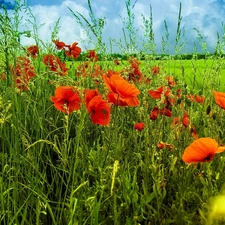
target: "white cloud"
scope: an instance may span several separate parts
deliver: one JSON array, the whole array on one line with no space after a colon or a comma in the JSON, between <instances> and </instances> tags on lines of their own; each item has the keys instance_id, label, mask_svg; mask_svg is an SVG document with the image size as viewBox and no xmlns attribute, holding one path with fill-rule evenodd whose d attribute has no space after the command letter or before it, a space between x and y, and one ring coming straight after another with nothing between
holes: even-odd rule
<instances>
[{"instance_id":1,"label":"white cloud","mask_svg":"<svg viewBox=\"0 0 225 225\"><path fill-rule=\"evenodd\" d=\"M86 18L90 20L87 3L83 3L83 0L65 0L59 5L45 5L47 6L37 5L30 7L38 25L45 23L40 27L38 35L44 42L51 42L51 32L58 18L60 17L60 28L58 36L60 40L70 44L81 39L87 39L87 35L84 29L79 26L70 12L67 7L71 8L75 12L79 12ZM181 27L184 28L188 46L187 49L192 50L194 41L196 41L197 34L193 29L194 27L198 29L205 38L208 43L209 49L213 50L217 42L217 31L222 35L222 27L220 22L224 20L225 4L223 1L215 0L206 0L202 1L190 0L182 1L182 20ZM152 0L151 2L153 18L153 28L157 45L157 49L160 49L161 38L165 35L164 19L166 21L169 29L171 49L172 49L175 42L176 31L180 0L160 0L162 1ZM96 0L92 2L92 8L97 18L105 16L107 23L103 31L103 37L105 42L110 38L116 39L123 38L122 26L124 28L120 15L123 18L127 16L126 9L124 1L116 0L110 0L106 1ZM135 21L134 25L138 30L137 36L140 42L140 36L143 36L142 23L142 14L149 18L149 12L150 8L148 0L138 0L133 10L135 14ZM24 13L24 17L21 23L23 30L27 25L30 29L30 25L24 20L28 17ZM22 42L27 45L35 42L31 39L24 39L23 37ZM82 47L87 46L88 42L86 43L81 43Z\"/></svg>"},{"instance_id":2,"label":"white cloud","mask_svg":"<svg viewBox=\"0 0 225 225\"><path fill-rule=\"evenodd\" d=\"M81 37L82 39L86 38L85 33L82 28L78 26L73 17L71 13L67 7L68 7L75 12L77 11L81 13L82 15L87 16L89 11L80 5L75 3L75 2L67 0L62 3L62 4L58 6L54 5L52 6L48 6L36 5L30 8L38 26L41 26L38 30L38 38L45 42L51 42L51 35L55 26L57 20L60 18L60 28L58 34L58 38L68 44L72 44L73 42L78 41ZM23 21L21 21L21 29L33 29L30 23L26 21L28 19L28 15L23 11ZM36 43L32 38L27 38L23 37L21 40L22 44L26 44L27 45Z\"/></svg>"}]
</instances>

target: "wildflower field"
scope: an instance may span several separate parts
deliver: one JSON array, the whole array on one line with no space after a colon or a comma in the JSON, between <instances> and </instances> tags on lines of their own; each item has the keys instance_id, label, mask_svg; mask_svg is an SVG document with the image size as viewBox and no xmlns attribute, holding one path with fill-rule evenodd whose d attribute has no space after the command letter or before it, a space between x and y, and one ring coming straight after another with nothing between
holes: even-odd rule
<instances>
[{"instance_id":1,"label":"wildflower field","mask_svg":"<svg viewBox=\"0 0 225 225\"><path fill-rule=\"evenodd\" d=\"M183 41L178 31L175 49L176 55L167 55L158 59L154 53L153 38L149 39L148 45L152 52L130 53L124 59L113 57L102 48L101 33L104 26L98 23L97 29L94 33L97 39L95 48L83 50L77 40L72 43L66 43L57 37L57 25L51 41L47 44L38 39L35 28L31 33L18 31L20 9L28 6L18 3L11 18L2 5L0 20L0 175L0 224L7 225L126 225L194 224L198 225L225 224L225 134L225 64L223 52L219 51L215 54L204 53L204 58L200 59L194 52L189 60L176 47ZM29 35L34 38L36 44L29 46L21 46L20 35ZM84 20L79 13L72 12L76 20L83 26L88 25L88 20ZM222 50L223 44L221 40L216 48ZM133 30L129 29L129 34L135 39ZM93 19L90 0L87 2ZM178 15L178 29L182 18ZM126 1L128 12L130 2Z\"/></svg>"}]
</instances>

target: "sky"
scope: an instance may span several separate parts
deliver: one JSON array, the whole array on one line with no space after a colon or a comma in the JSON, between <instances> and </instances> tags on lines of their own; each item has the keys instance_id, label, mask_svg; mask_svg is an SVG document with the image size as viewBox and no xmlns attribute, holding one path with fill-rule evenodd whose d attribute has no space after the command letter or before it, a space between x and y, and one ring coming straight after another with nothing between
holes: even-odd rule
<instances>
[{"instance_id":1,"label":"sky","mask_svg":"<svg viewBox=\"0 0 225 225\"><path fill-rule=\"evenodd\" d=\"M133 28L137 44L131 51L140 51L144 48L144 44L147 40L145 34L143 16L149 20L150 16L150 3L152 10L152 18L154 37L154 41L156 45L155 50L160 53L162 50L162 37L166 40L165 20L168 28L169 37L167 42L166 51L174 52L178 19L180 0L137 0L136 4L134 0L91 0L92 9L96 18L105 18L105 25L102 33L103 41L108 49L112 49L112 51L119 51L125 47L123 29L126 34L127 40L129 39L126 30L127 13L125 2L130 1L131 5L135 4L131 12L134 14ZM89 49L95 47L94 44L98 42L93 34L88 35L87 30L79 25L70 11L68 7L76 13L77 11L86 18L92 24L89 14L87 0L27 0L27 4L31 11L34 17L32 18L28 12L24 10L21 11L20 27L21 31L32 30L32 25L27 20L35 21L38 28L38 38L47 43L51 43L51 36L57 21L60 17L59 24L60 28L56 37L67 44L71 44L77 41L82 49ZM225 29L223 21L225 25L225 0L206 0L202 1L190 0L186 0L182 2L181 38L180 43L184 43L182 51L187 52L191 52L195 51L194 46L197 46L197 51L200 51L204 42L207 42L207 51L214 52L217 44L217 34L219 34L222 42ZM32 38L21 37L21 43L25 45L32 45L36 41ZM15 0L0 0L0 5L4 3L10 12ZM199 39L196 29L200 32L202 39ZM147 48L152 49L149 45ZM110 45L110 40L113 40ZM123 47L120 46L121 42Z\"/></svg>"}]
</instances>

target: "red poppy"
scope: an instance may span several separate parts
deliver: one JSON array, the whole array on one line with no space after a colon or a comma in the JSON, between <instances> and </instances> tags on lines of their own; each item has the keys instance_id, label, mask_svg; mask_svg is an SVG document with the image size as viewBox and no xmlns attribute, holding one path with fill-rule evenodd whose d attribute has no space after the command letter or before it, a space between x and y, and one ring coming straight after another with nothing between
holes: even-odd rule
<instances>
[{"instance_id":1,"label":"red poppy","mask_svg":"<svg viewBox=\"0 0 225 225\"><path fill-rule=\"evenodd\" d=\"M183 161L189 163L206 162L210 162L214 157L216 153L219 153L225 151L225 147L218 147L218 144L215 139L209 138L200 138L196 140L186 148L182 157Z\"/></svg>"},{"instance_id":2,"label":"red poppy","mask_svg":"<svg viewBox=\"0 0 225 225\"><path fill-rule=\"evenodd\" d=\"M84 76L84 78L87 74L87 70L89 67L89 62L84 62L80 64L79 64L77 68L76 75L79 76Z\"/></svg>"},{"instance_id":3,"label":"red poppy","mask_svg":"<svg viewBox=\"0 0 225 225\"><path fill-rule=\"evenodd\" d=\"M180 125L180 121L178 117L174 117L171 124L171 127L173 127L177 125Z\"/></svg>"},{"instance_id":4,"label":"red poppy","mask_svg":"<svg viewBox=\"0 0 225 225\"><path fill-rule=\"evenodd\" d=\"M63 49L66 45L65 43L58 40L52 40L55 44L57 49L59 50Z\"/></svg>"},{"instance_id":5,"label":"red poppy","mask_svg":"<svg viewBox=\"0 0 225 225\"><path fill-rule=\"evenodd\" d=\"M62 63L58 57L51 54L48 54L44 56L43 61L46 66L48 66L48 67L51 71L56 72L60 75L63 76L65 76L67 73L68 68L66 68L66 65L63 61Z\"/></svg>"},{"instance_id":6,"label":"red poppy","mask_svg":"<svg viewBox=\"0 0 225 225\"><path fill-rule=\"evenodd\" d=\"M108 101L103 100L101 96L100 95L96 95L98 96L93 97L88 104L88 112L93 123L95 124L99 124L103 126L105 126L109 124L110 118L110 108L107 102Z\"/></svg>"},{"instance_id":7,"label":"red poppy","mask_svg":"<svg viewBox=\"0 0 225 225\"><path fill-rule=\"evenodd\" d=\"M177 97L180 98L181 98L181 89L179 87L177 90Z\"/></svg>"},{"instance_id":8,"label":"red poppy","mask_svg":"<svg viewBox=\"0 0 225 225\"><path fill-rule=\"evenodd\" d=\"M196 102L200 103L200 104L204 103L204 101L205 97L203 96L196 95L195 98Z\"/></svg>"},{"instance_id":9,"label":"red poppy","mask_svg":"<svg viewBox=\"0 0 225 225\"><path fill-rule=\"evenodd\" d=\"M108 100L114 104L116 105L123 106L138 106L140 103L137 97L140 93L140 91L132 84L131 84L118 75L116 74L114 74L109 77L108 77L105 75L103 75L103 79L105 83L107 88L110 92L107 96Z\"/></svg>"},{"instance_id":10,"label":"red poppy","mask_svg":"<svg viewBox=\"0 0 225 225\"><path fill-rule=\"evenodd\" d=\"M98 56L95 51L96 50L88 50L87 55L87 57L91 59L91 61L97 62L98 60Z\"/></svg>"},{"instance_id":11,"label":"red poppy","mask_svg":"<svg viewBox=\"0 0 225 225\"><path fill-rule=\"evenodd\" d=\"M151 69L151 73L154 75L156 75L160 73L160 68L157 66L153 66Z\"/></svg>"},{"instance_id":12,"label":"red poppy","mask_svg":"<svg viewBox=\"0 0 225 225\"><path fill-rule=\"evenodd\" d=\"M159 109L156 105L151 112L150 115L150 119L152 120L156 120L158 117L159 113Z\"/></svg>"},{"instance_id":13,"label":"red poppy","mask_svg":"<svg viewBox=\"0 0 225 225\"><path fill-rule=\"evenodd\" d=\"M169 96L171 93L171 91L169 87L164 87L162 86L157 89L155 90L149 90L148 93L152 98L157 99L161 99L161 95L163 94L165 96Z\"/></svg>"},{"instance_id":14,"label":"red poppy","mask_svg":"<svg viewBox=\"0 0 225 225\"><path fill-rule=\"evenodd\" d=\"M65 113L69 114L76 110L79 110L80 108L80 103L81 101L76 89L74 87L70 86L61 86L55 89L55 96L51 96L51 100L54 104L55 108Z\"/></svg>"},{"instance_id":15,"label":"red poppy","mask_svg":"<svg viewBox=\"0 0 225 225\"><path fill-rule=\"evenodd\" d=\"M172 116L172 112L167 108L165 107L160 110L160 114L164 115L168 117L171 117Z\"/></svg>"},{"instance_id":16,"label":"red poppy","mask_svg":"<svg viewBox=\"0 0 225 225\"><path fill-rule=\"evenodd\" d=\"M136 123L134 126L134 129L141 131L144 129L145 125L143 122L138 122L140 123Z\"/></svg>"},{"instance_id":17,"label":"red poppy","mask_svg":"<svg viewBox=\"0 0 225 225\"><path fill-rule=\"evenodd\" d=\"M16 77L15 81L16 85L17 88L21 91L27 91L29 88L28 89L29 79L22 77Z\"/></svg>"},{"instance_id":18,"label":"red poppy","mask_svg":"<svg viewBox=\"0 0 225 225\"><path fill-rule=\"evenodd\" d=\"M142 63L136 58L134 57L130 57L127 59L130 64L133 68L138 67L140 67L138 66Z\"/></svg>"},{"instance_id":19,"label":"red poppy","mask_svg":"<svg viewBox=\"0 0 225 225\"><path fill-rule=\"evenodd\" d=\"M30 78L35 76L35 70L30 60L28 59L30 58L24 57L17 57L16 62L15 69L12 65L11 68L12 73L14 76L25 77L28 79L30 79Z\"/></svg>"},{"instance_id":20,"label":"red poppy","mask_svg":"<svg viewBox=\"0 0 225 225\"><path fill-rule=\"evenodd\" d=\"M198 137L196 129L194 125L191 125L191 133L194 139L198 139Z\"/></svg>"},{"instance_id":21,"label":"red poppy","mask_svg":"<svg viewBox=\"0 0 225 225\"><path fill-rule=\"evenodd\" d=\"M68 50L65 50L65 53L67 57L71 57L71 55L74 59L78 58L81 52L81 48L76 45L79 43L75 42L71 45L73 46L67 46L68 48Z\"/></svg>"},{"instance_id":22,"label":"red poppy","mask_svg":"<svg viewBox=\"0 0 225 225\"><path fill-rule=\"evenodd\" d=\"M189 125L189 116L185 110L184 112L184 116L183 114L182 122L185 127L188 127Z\"/></svg>"},{"instance_id":23,"label":"red poppy","mask_svg":"<svg viewBox=\"0 0 225 225\"><path fill-rule=\"evenodd\" d=\"M203 104L204 102L205 97L204 96L194 95L189 94L185 96L187 97L186 98L193 102L197 102L198 103Z\"/></svg>"},{"instance_id":24,"label":"red poppy","mask_svg":"<svg viewBox=\"0 0 225 225\"><path fill-rule=\"evenodd\" d=\"M170 151L175 147L171 144L165 143L161 141L157 144L157 146L159 149L168 148L169 152Z\"/></svg>"},{"instance_id":25,"label":"red poppy","mask_svg":"<svg viewBox=\"0 0 225 225\"><path fill-rule=\"evenodd\" d=\"M34 46L31 46L27 48L28 56L30 55L34 58L36 58L38 55L38 47L36 45L32 45Z\"/></svg>"},{"instance_id":26,"label":"red poppy","mask_svg":"<svg viewBox=\"0 0 225 225\"><path fill-rule=\"evenodd\" d=\"M30 58L24 57L17 57L16 60L16 64L15 66L11 66L11 71L15 79L16 87L22 91L28 90L28 84L30 79L35 76L35 72L34 68L29 59Z\"/></svg>"},{"instance_id":27,"label":"red poppy","mask_svg":"<svg viewBox=\"0 0 225 225\"><path fill-rule=\"evenodd\" d=\"M174 77L172 76L166 76L166 80L168 81L168 85L171 87L175 87L177 84Z\"/></svg>"},{"instance_id":28,"label":"red poppy","mask_svg":"<svg viewBox=\"0 0 225 225\"><path fill-rule=\"evenodd\" d=\"M86 89L84 95L85 93L85 97L86 107L88 107L88 105L92 98L96 97L94 96L99 96L100 94L98 90L96 89L97 90L90 89Z\"/></svg>"},{"instance_id":29,"label":"red poppy","mask_svg":"<svg viewBox=\"0 0 225 225\"><path fill-rule=\"evenodd\" d=\"M113 61L115 65L120 65L120 61L118 59L114 59Z\"/></svg>"},{"instance_id":30,"label":"red poppy","mask_svg":"<svg viewBox=\"0 0 225 225\"><path fill-rule=\"evenodd\" d=\"M211 92L213 92L215 101L216 101L217 105L221 107L223 109L225 109L225 93L221 92L218 92L214 90Z\"/></svg>"},{"instance_id":31,"label":"red poppy","mask_svg":"<svg viewBox=\"0 0 225 225\"><path fill-rule=\"evenodd\" d=\"M129 82L130 80L134 82L136 82L140 80L142 76L142 74L138 67L131 67L129 72L128 70L128 78Z\"/></svg>"}]
</instances>

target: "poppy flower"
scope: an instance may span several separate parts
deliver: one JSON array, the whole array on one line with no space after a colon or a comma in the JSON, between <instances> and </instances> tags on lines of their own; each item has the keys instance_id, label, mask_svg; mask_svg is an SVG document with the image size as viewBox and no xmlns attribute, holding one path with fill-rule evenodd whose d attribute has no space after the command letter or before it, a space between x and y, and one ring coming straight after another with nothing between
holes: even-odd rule
<instances>
[{"instance_id":1,"label":"poppy flower","mask_svg":"<svg viewBox=\"0 0 225 225\"><path fill-rule=\"evenodd\" d=\"M154 75L156 75L160 73L160 68L157 66L153 66L151 69L151 73Z\"/></svg>"},{"instance_id":2,"label":"poppy flower","mask_svg":"<svg viewBox=\"0 0 225 225\"><path fill-rule=\"evenodd\" d=\"M189 123L189 116L185 110L184 112L184 116L183 114L182 122L185 127L188 127Z\"/></svg>"},{"instance_id":3,"label":"poppy flower","mask_svg":"<svg viewBox=\"0 0 225 225\"><path fill-rule=\"evenodd\" d=\"M218 92L214 90L211 92L213 92L215 100L218 106L219 106L223 109L225 109L225 93L221 92Z\"/></svg>"},{"instance_id":4,"label":"poppy flower","mask_svg":"<svg viewBox=\"0 0 225 225\"><path fill-rule=\"evenodd\" d=\"M80 108L80 103L81 101L76 89L74 87L70 86L61 86L55 89L55 96L51 96L50 98L51 100L54 104L55 108L67 114L69 114L76 110L79 110Z\"/></svg>"},{"instance_id":5,"label":"poppy flower","mask_svg":"<svg viewBox=\"0 0 225 225\"><path fill-rule=\"evenodd\" d=\"M174 148L173 144L163 143L165 142L160 141L157 145L157 146L159 149L168 148L169 152L170 151Z\"/></svg>"},{"instance_id":6,"label":"poppy flower","mask_svg":"<svg viewBox=\"0 0 225 225\"><path fill-rule=\"evenodd\" d=\"M95 51L96 50L88 50L87 55L87 57L91 59L91 61L96 62L98 61L98 56Z\"/></svg>"},{"instance_id":7,"label":"poppy flower","mask_svg":"<svg viewBox=\"0 0 225 225\"><path fill-rule=\"evenodd\" d=\"M172 76L166 76L166 80L168 81L168 85L171 87L175 87L177 84L174 77Z\"/></svg>"},{"instance_id":8,"label":"poppy flower","mask_svg":"<svg viewBox=\"0 0 225 225\"><path fill-rule=\"evenodd\" d=\"M193 95L190 94L186 95L186 98L193 102L197 102L198 103L203 104L204 102L205 97L203 96L197 95Z\"/></svg>"},{"instance_id":9,"label":"poppy flower","mask_svg":"<svg viewBox=\"0 0 225 225\"><path fill-rule=\"evenodd\" d=\"M161 95L164 94L165 97L169 96L171 93L171 91L169 87L164 87L162 86L157 89L155 90L149 90L148 93L152 98L157 99L161 99Z\"/></svg>"},{"instance_id":10,"label":"poppy flower","mask_svg":"<svg viewBox=\"0 0 225 225\"><path fill-rule=\"evenodd\" d=\"M97 89L95 90L91 89L87 89L86 91L85 89L84 95L85 93L85 97L86 107L88 107L88 105L92 98L94 98L96 96L100 95L100 94Z\"/></svg>"},{"instance_id":11,"label":"poppy flower","mask_svg":"<svg viewBox=\"0 0 225 225\"><path fill-rule=\"evenodd\" d=\"M159 109L156 105L151 112L150 115L150 119L152 120L156 120L158 117L159 113Z\"/></svg>"},{"instance_id":12,"label":"poppy flower","mask_svg":"<svg viewBox=\"0 0 225 225\"><path fill-rule=\"evenodd\" d=\"M130 70L130 72L128 72L128 80L131 81L135 82L140 81L140 80L142 76L142 74L138 67L131 67Z\"/></svg>"},{"instance_id":13,"label":"poppy flower","mask_svg":"<svg viewBox=\"0 0 225 225\"><path fill-rule=\"evenodd\" d=\"M161 109L160 112L161 115L166 115L164 116L171 117L172 116L172 112L167 108L165 107Z\"/></svg>"},{"instance_id":14,"label":"poppy flower","mask_svg":"<svg viewBox=\"0 0 225 225\"><path fill-rule=\"evenodd\" d=\"M180 125L180 121L178 117L174 117L171 124L171 127L173 127L177 125Z\"/></svg>"},{"instance_id":15,"label":"poppy flower","mask_svg":"<svg viewBox=\"0 0 225 225\"><path fill-rule=\"evenodd\" d=\"M141 63L137 58L133 57L130 57L127 59L130 64L133 68L138 67Z\"/></svg>"},{"instance_id":16,"label":"poppy flower","mask_svg":"<svg viewBox=\"0 0 225 225\"><path fill-rule=\"evenodd\" d=\"M120 65L120 61L118 59L114 59L113 61L115 65Z\"/></svg>"},{"instance_id":17,"label":"poppy flower","mask_svg":"<svg viewBox=\"0 0 225 225\"><path fill-rule=\"evenodd\" d=\"M57 50L59 50L63 49L66 45L65 43L58 40L52 40L53 42L56 46Z\"/></svg>"},{"instance_id":18,"label":"poppy flower","mask_svg":"<svg viewBox=\"0 0 225 225\"><path fill-rule=\"evenodd\" d=\"M191 125L191 133L194 139L198 139L198 137L196 129L194 125Z\"/></svg>"},{"instance_id":19,"label":"poppy flower","mask_svg":"<svg viewBox=\"0 0 225 225\"><path fill-rule=\"evenodd\" d=\"M65 53L67 57L71 57L71 56L75 59L79 57L77 56L79 56L81 52L81 48L76 45L79 43L75 42L71 45L73 46L67 46L68 48L68 50L65 50Z\"/></svg>"},{"instance_id":20,"label":"poppy flower","mask_svg":"<svg viewBox=\"0 0 225 225\"><path fill-rule=\"evenodd\" d=\"M111 102L116 105L121 106L138 106L140 103L137 97L140 93L140 91L132 84L131 84L118 75L116 74L114 74L109 77L108 77L105 75L102 76L108 90L110 91L108 95L107 96L109 102Z\"/></svg>"},{"instance_id":21,"label":"poppy flower","mask_svg":"<svg viewBox=\"0 0 225 225\"><path fill-rule=\"evenodd\" d=\"M58 57L51 54L46 54L43 59L43 62L51 71L56 72L61 76L65 76L67 72L68 68L66 68L66 65L63 61L62 63Z\"/></svg>"},{"instance_id":22,"label":"poppy flower","mask_svg":"<svg viewBox=\"0 0 225 225\"><path fill-rule=\"evenodd\" d=\"M15 67L11 66L11 71L14 76L25 77L28 79L30 79L30 78L35 76L35 70L30 60L28 59L30 58L24 57L17 57L16 62L16 63Z\"/></svg>"},{"instance_id":23,"label":"poppy flower","mask_svg":"<svg viewBox=\"0 0 225 225\"><path fill-rule=\"evenodd\" d=\"M28 90L28 84L30 79L35 76L35 70L29 59L30 58L24 57L17 57L16 60L16 64L15 66L11 66L11 70L12 74L14 77L17 88L21 90L22 91Z\"/></svg>"},{"instance_id":24,"label":"poppy flower","mask_svg":"<svg viewBox=\"0 0 225 225\"><path fill-rule=\"evenodd\" d=\"M31 46L27 48L28 56L30 55L34 58L36 58L38 55L38 47L36 45L32 45L34 46Z\"/></svg>"},{"instance_id":25,"label":"poppy flower","mask_svg":"<svg viewBox=\"0 0 225 225\"><path fill-rule=\"evenodd\" d=\"M225 151L225 147L218 147L218 144L215 139L209 138L200 138L196 140L186 148L182 157L182 160L185 162L189 163L206 162L210 162L214 157L216 153L220 153L224 151Z\"/></svg>"},{"instance_id":26,"label":"poppy flower","mask_svg":"<svg viewBox=\"0 0 225 225\"><path fill-rule=\"evenodd\" d=\"M136 123L134 126L134 129L141 131L144 129L145 125L143 122L138 122L140 123Z\"/></svg>"},{"instance_id":27,"label":"poppy flower","mask_svg":"<svg viewBox=\"0 0 225 225\"><path fill-rule=\"evenodd\" d=\"M195 97L195 101L201 104L205 103L204 102L205 97L203 96L196 95Z\"/></svg>"},{"instance_id":28,"label":"poppy flower","mask_svg":"<svg viewBox=\"0 0 225 225\"><path fill-rule=\"evenodd\" d=\"M110 118L110 108L106 100L105 99L104 101L100 95L96 95L98 96L93 97L88 104L88 112L93 123L96 124L101 124L99 125L105 126L109 124Z\"/></svg>"}]
</instances>

